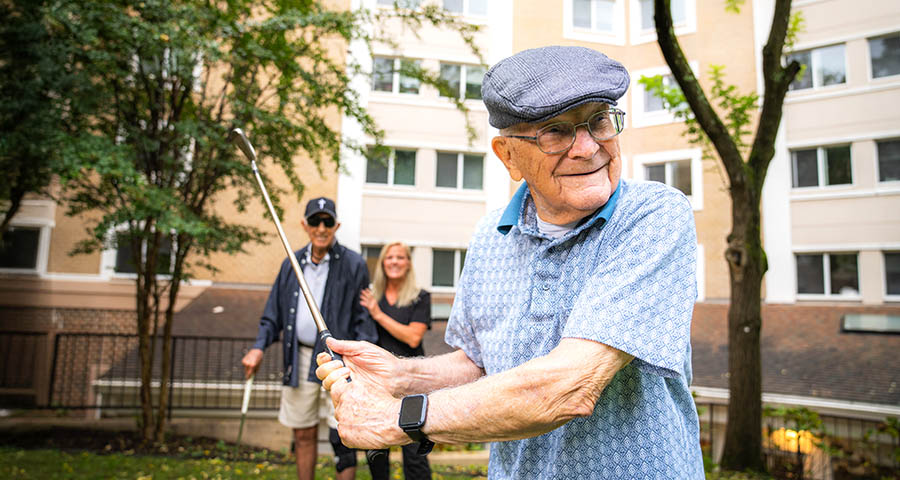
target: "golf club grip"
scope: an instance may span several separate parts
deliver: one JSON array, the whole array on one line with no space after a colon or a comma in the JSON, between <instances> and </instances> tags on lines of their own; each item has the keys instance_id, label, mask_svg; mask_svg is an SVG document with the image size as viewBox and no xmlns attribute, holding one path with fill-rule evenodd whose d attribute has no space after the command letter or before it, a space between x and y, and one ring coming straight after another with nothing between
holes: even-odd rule
<instances>
[{"instance_id":1,"label":"golf club grip","mask_svg":"<svg viewBox=\"0 0 900 480\"><path fill-rule=\"evenodd\" d=\"M332 359L340 361L344 366L346 366L341 357L333 352L327 345L326 339L333 337L327 329L320 331L319 336L319 340L321 343L325 352L326 352L330 355ZM348 383L352 381L349 375L346 379Z\"/></svg>"}]
</instances>

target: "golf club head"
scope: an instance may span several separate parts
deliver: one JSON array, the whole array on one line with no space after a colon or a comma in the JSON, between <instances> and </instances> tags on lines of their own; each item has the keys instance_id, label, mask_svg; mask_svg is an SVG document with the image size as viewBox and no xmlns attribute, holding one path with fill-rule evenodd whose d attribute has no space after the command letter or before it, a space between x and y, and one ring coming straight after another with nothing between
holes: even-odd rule
<instances>
[{"instance_id":1,"label":"golf club head","mask_svg":"<svg viewBox=\"0 0 900 480\"><path fill-rule=\"evenodd\" d=\"M251 162L255 162L257 158L256 153L252 145L244 133L241 128L233 128L229 135L229 140L237 145L244 154Z\"/></svg>"}]
</instances>

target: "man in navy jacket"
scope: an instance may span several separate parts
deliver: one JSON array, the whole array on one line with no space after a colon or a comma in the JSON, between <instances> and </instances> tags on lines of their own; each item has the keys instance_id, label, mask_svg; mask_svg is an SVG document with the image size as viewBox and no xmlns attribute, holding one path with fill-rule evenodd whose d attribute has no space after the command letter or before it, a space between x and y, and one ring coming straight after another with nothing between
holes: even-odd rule
<instances>
[{"instance_id":1,"label":"man in navy jacket","mask_svg":"<svg viewBox=\"0 0 900 480\"><path fill-rule=\"evenodd\" d=\"M356 453L343 446L338 437L330 399L320 386L321 382L315 376L315 355L323 350L312 317L300 291L298 281L287 257L282 264L261 318L257 340L242 361L248 377L258 369L265 349L282 335L284 366L283 391L278 421L293 429L299 480L312 479L317 456L316 437L320 408L324 411L331 429L330 439L337 457L338 480L355 477ZM340 245L335 238L335 233L341 224L337 222L334 201L321 196L308 202L302 224L310 239L310 244L295 253L308 284L331 334L336 338L376 342L377 336L375 324L358 301L361 291L370 285L366 263L360 255Z\"/></svg>"}]
</instances>

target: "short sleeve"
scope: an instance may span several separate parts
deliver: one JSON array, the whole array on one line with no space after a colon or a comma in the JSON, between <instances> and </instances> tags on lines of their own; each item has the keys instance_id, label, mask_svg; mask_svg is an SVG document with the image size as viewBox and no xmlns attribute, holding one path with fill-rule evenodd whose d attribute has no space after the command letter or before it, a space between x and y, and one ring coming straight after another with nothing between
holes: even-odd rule
<instances>
[{"instance_id":1,"label":"short sleeve","mask_svg":"<svg viewBox=\"0 0 900 480\"><path fill-rule=\"evenodd\" d=\"M610 246L603 249L603 256L588 279L584 288L576 298L563 331L563 337L590 339L611 346L634 356L634 365L646 372L668 377L686 376L685 367L689 350L691 320L696 296L696 234L692 210L686 198L681 193L664 191L628 214L627 218L614 219L604 243Z\"/></svg>"},{"instance_id":2,"label":"short sleeve","mask_svg":"<svg viewBox=\"0 0 900 480\"><path fill-rule=\"evenodd\" d=\"M420 290L419 294L413 305L413 311L410 319L410 323L415 322L423 323L430 327L431 323L431 304L430 293L424 290Z\"/></svg>"}]
</instances>

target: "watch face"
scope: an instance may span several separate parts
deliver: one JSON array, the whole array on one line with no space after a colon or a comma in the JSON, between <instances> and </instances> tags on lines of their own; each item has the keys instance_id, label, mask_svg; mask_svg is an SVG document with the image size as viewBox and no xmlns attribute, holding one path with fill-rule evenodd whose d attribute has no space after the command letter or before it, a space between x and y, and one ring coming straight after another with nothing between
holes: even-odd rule
<instances>
[{"instance_id":1,"label":"watch face","mask_svg":"<svg viewBox=\"0 0 900 480\"><path fill-rule=\"evenodd\" d=\"M415 395L413 396L408 396L403 398L400 411L399 425L402 427L407 426L415 427L420 426L424 419L424 405L427 398L423 395Z\"/></svg>"}]
</instances>

